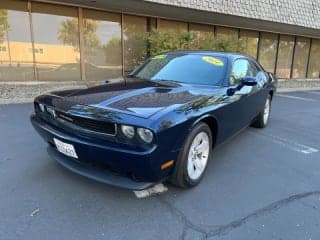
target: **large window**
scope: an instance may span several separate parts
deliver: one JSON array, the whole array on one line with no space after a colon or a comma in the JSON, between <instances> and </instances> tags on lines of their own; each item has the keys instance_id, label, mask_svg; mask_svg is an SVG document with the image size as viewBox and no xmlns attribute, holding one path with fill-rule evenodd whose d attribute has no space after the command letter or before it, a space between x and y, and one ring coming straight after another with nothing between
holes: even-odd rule
<instances>
[{"instance_id":1,"label":"large window","mask_svg":"<svg viewBox=\"0 0 320 240\"><path fill-rule=\"evenodd\" d=\"M80 69L79 39L77 9L73 8L65 7L54 5L38 3L32 3L32 17L34 37L34 51L38 76L38 80L43 81L56 80L54 81L77 80L81 80ZM50 25L50 31L47 30Z\"/></svg>"},{"instance_id":2,"label":"large window","mask_svg":"<svg viewBox=\"0 0 320 240\"><path fill-rule=\"evenodd\" d=\"M54 5L38 3L32 3L32 15L34 38L34 50L37 72L39 81L47 81L52 80L56 81L75 80L81 80L80 67L79 40L77 8L65 7Z\"/></svg>"},{"instance_id":3,"label":"large window","mask_svg":"<svg viewBox=\"0 0 320 240\"><path fill-rule=\"evenodd\" d=\"M196 35L195 41L197 41L197 46L201 46L204 49L211 49L213 48L214 38L214 27L209 25L197 24L189 24L189 31L195 34L195 37Z\"/></svg>"},{"instance_id":4,"label":"large window","mask_svg":"<svg viewBox=\"0 0 320 240\"><path fill-rule=\"evenodd\" d=\"M251 56L255 58L257 57L257 53L259 38L259 33L254 31L244 30L240 30L240 37L239 35L243 48L243 53L244 53Z\"/></svg>"},{"instance_id":5,"label":"large window","mask_svg":"<svg viewBox=\"0 0 320 240\"><path fill-rule=\"evenodd\" d=\"M125 60L124 64L125 72L127 73L134 69L137 66L141 64L146 57L147 49L145 38L147 30L147 19L144 17L133 16L127 15L123 15L123 26L124 48L124 60Z\"/></svg>"},{"instance_id":6,"label":"large window","mask_svg":"<svg viewBox=\"0 0 320 240\"><path fill-rule=\"evenodd\" d=\"M291 67L293 54L294 42L294 38L293 36L281 35L280 38L278 54L278 61L277 65L276 72L277 77L282 78L290 78Z\"/></svg>"},{"instance_id":7,"label":"large window","mask_svg":"<svg viewBox=\"0 0 320 240\"><path fill-rule=\"evenodd\" d=\"M29 81L34 79L33 57L29 21L29 16L27 10L27 2L8 0L1 0L0 3L0 81Z\"/></svg>"},{"instance_id":8,"label":"large window","mask_svg":"<svg viewBox=\"0 0 320 240\"><path fill-rule=\"evenodd\" d=\"M121 36L121 15L119 14L103 12L91 10L83 10L83 24L84 46L84 56L86 79L88 81L99 81L112 78L116 79L122 76L122 59Z\"/></svg>"},{"instance_id":9,"label":"large window","mask_svg":"<svg viewBox=\"0 0 320 240\"><path fill-rule=\"evenodd\" d=\"M223 27L216 27L216 36L217 40L223 42L226 47L227 47L228 51L237 51L239 42L238 41L238 29Z\"/></svg>"},{"instance_id":10,"label":"large window","mask_svg":"<svg viewBox=\"0 0 320 240\"><path fill-rule=\"evenodd\" d=\"M276 59L277 47L278 41L278 37L276 34L268 33L261 33L260 43L259 48L259 58L258 56L259 61L267 72L274 72Z\"/></svg>"},{"instance_id":11,"label":"large window","mask_svg":"<svg viewBox=\"0 0 320 240\"><path fill-rule=\"evenodd\" d=\"M292 77L295 78L304 78L306 77L307 65L309 52L310 44L310 39L299 37L297 37L295 49L294 58L293 68L292 73Z\"/></svg>"},{"instance_id":12,"label":"large window","mask_svg":"<svg viewBox=\"0 0 320 240\"><path fill-rule=\"evenodd\" d=\"M168 31L172 32L181 31L188 31L188 24L184 22L175 21L169 20L159 19L158 24L158 29L161 31Z\"/></svg>"},{"instance_id":13,"label":"large window","mask_svg":"<svg viewBox=\"0 0 320 240\"><path fill-rule=\"evenodd\" d=\"M308 74L308 78L319 78L320 76L320 72L319 74L320 68L320 40L314 39L312 41L312 45L310 54L309 65Z\"/></svg>"}]
</instances>

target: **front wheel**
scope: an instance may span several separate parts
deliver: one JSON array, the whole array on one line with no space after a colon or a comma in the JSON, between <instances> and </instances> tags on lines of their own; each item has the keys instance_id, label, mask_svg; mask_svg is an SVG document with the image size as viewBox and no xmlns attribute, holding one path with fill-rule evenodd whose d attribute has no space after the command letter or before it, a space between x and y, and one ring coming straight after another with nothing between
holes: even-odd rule
<instances>
[{"instance_id":1,"label":"front wheel","mask_svg":"<svg viewBox=\"0 0 320 240\"><path fill-rule=\"evenodd\" d=\"M203 176L207 166L208 161L212 153L212 136L211 131L208 125L201 122L192 129L184 143L183 147L180 151L178 159L173 176L171 182L177 186L185 188L192 187L198 184L201 180Z\"/></svg>"},{"instance_id":2,"label":"front wheel","mask_svg":"<svg viewBox=\"0 0 320 240\"><path fill-rule=\"evenodd\" d=\"M263 109L259 114L256 119L252 124L253 127L262 128L266 127L266 126L268 123L270 115L271 103L271 97L272 96L268 95Z\"/></svg>"}]
</instances>

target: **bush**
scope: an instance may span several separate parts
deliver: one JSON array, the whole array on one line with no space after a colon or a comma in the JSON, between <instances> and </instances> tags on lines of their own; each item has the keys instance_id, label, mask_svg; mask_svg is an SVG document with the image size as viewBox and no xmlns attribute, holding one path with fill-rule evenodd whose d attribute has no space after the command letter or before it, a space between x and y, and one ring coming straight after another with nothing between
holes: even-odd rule
<instances>
[{"instance_id":1,"label":"bush","mask_svg":"<svg viewBox=\"0 0 320 240\"><path fill-rule=\"evenodd\" d=\"M146 40L150 47L150 52L151 56L153 56L164 52L180 50L205 50L228 51L239 52L243 51L244 47L243 42L239 39L235 39L228 37L217 39L213 37L213 33L194 32L180 31L161 31L155 29L154 28L146 38Z\"/></svg>"}]
</instances>

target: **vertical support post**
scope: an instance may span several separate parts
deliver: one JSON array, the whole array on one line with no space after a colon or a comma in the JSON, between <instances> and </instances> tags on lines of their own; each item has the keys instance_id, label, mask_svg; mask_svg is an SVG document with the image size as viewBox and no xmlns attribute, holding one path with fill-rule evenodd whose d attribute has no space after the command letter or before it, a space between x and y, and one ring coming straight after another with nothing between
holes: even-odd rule
<instances>
[{"instance_id":1,"label":"vertical support post","mask_svg":"<svg viewBox=\"0 0 320 240\"><path fill-rule=\"evenodd\" d=\"M276 55L275 63L274 70L274 74L276 74L278 65L278 55L279 51L280 39L280 34L278 34L277 42Z\"/></svg>"},{"instance_id":2,"label":"vertical support post","mask_svg":"<svg viewBox=\"0 0 320 240\"><path fill-rule=\"evenodd\" d=\"M306 73L305 77L308 78L309 68L310 62L311 50L313 41L312 37L310 40L309 49L307 63Z\"/></svg>"},{"instance_id":3,"label":"vertical support post","mask_svg":"<svg viewBox=\"0 0 320 240\"><path fill-rule=\"evenodd\" d=\"M31 3L32 2L28 1L27 6L29 19L29 23L30 33L32 49L33 59L33 63L34 77L35 81L38 81L38 77L37 68L35 52L34 35L33 27L32 14L32 8Z\"/></svg>"},{"instance_id":4,"label":"vertical support post","mask_svg":"<svg viewBox=\"0 0 320 240\"><path fill-rule=\"evenodd\" d=\"M258 62L259 60L259 56L261 41L261 32L259 30L258 40L257 51L256 58Z\"/></svg>"},{"instance_id":5,"label":"vertical support post","mask_svg":"<svg viewBox=\"0 0 320 240\"><path fill-rule=\"evenodd\" d=\"M146 18L147 24L147 31L148 37L151 31L151 18L149 17ZM150 43L148 39L146 46L147 50L146 54L147 52L147 56L145 57L149 58L151 55L151 51L150 46L151 48Z\"/></svg>"},{"instance_id":6,"label":"vertical support post","mask_svg":"<svg viewBox=\"0 0 320 240\"><path fill-rule=\"evenodd\" d=\"M297 40L297 38L295 35L294 40L293 52L291 66L290 74L290 78L293 78L293 68L294 66L295 52Z\"/></svg>"},{"instance_id":7,"label":"vertical support post","mask_svg":"<svg viewBox=\"0 0 320 240\"><path fill-rule=\"evenodd\" d=\"M124 19L123 13L121 13L121 51L122 59L121 57L122 65L122 77L125 77L125 58L124 53L125 55L124 48L124 35L123 31Z\"/></svg>"},{"instance_id":8,"label":"vertical support post","mask_svg":"<svg viewBox=\"0 0 320 240\"><path fill-rule=\"evenodd\" d=\"M82 81L86 81L87 79L86 80L85 62L84 43L83 26L83 12L82 8L78 7L78 25L79 39L79 43L80 61L80 69L81 79Z\"/></svg>"}]
</instances>

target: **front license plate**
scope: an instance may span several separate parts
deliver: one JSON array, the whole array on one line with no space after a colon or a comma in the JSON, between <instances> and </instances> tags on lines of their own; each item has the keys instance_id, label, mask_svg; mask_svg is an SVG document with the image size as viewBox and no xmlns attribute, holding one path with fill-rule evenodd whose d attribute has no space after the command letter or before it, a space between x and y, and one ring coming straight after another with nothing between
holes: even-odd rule
<instances>
[{"instance_id":1,"label":"front license plate","mask_svg":"<svg viewBox=\"0 0 320 240\"><path fill-rule=\"evenodd\" d=\"M75 158L79 158L78 157L75 150L73 145L72 144L68 144L61 141L55 138L53 139L58 151L64 154L65 155Z\"/></svg>"}]
</instances>

